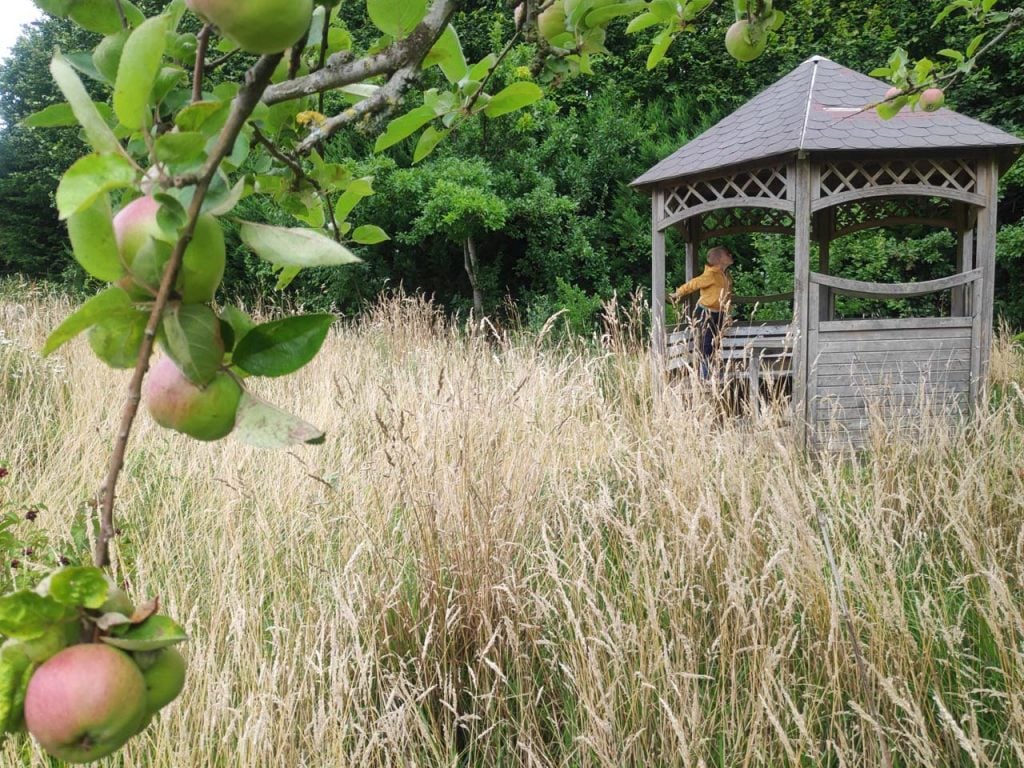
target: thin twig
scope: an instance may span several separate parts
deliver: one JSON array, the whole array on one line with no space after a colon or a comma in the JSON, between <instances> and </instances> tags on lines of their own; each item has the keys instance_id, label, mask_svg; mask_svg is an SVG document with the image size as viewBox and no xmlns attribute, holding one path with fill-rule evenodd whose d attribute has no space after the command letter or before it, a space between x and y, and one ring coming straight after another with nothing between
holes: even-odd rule
<instances>
[{"instance_id":1,"label":"thin twig","mask_svg":"<svg viewBox=\"0 0 1024 768\"><path fill-rule=\"evenodd\" d=\"M277 54L261 58L246 75L246 83L233 100L232 111L208 160L199 179L188 212L188 221L164 271L160 286L147 325L121 417L120 425L102 493L101 524L94 551L94 563L101 568L110 564L109 545L115 534L113 519L117 483L124 464L128 441L140 405L142 383L148 369L156 335L179 273L185 251L193 236L206 194L220 163L231 151L246 121L259 102L281 57Z\"/></svg>"},{"instance_id":2,"label":"thin twig","mask_svg":"<svg viewBox=\"0 0 1024 768\"><path fill-rule=\"evenodd\" d=\"M296 177L296 184L306 181L313 187L324 206L332 230L332 234L335 240L340 243L342 239L330 197L317 180L309 176L302 166L300 159L287 153L279 147L264 134L258 126L253 126L253 135L257 142L266 148L272 156L290 168Z\"/></svg>"},{"instance_id":3,"label":"thin twig","mask_svg":"<svg viewBox=\"0 0 1024 768\"><path fill-rule=\"evenodd\" d=\"M330 20L333 9L329 6L325 6L325 17L322 31L320 49L318 57L317 72L324 68L326 61L329 42ZM318 96L318 112L322 114L324 109L324 103L325 97L324 92L320 92Z\"/></svg>"},{"instance_id":4,"label":"thin twig","mask_svg":"<svg viewBox=\"0 0 1024 768\"><path fill-rule=\"evenodd\" d=\"M211 24L205 24L202 28L197 36L197 43L196 58L193 73L192 103L196 103L202 101L202 94L203 78L205 70L205 60L208 49L209 41L213 28Z\"/></svg>"},{"instance_id":5,"label":"thin twig","mask_svg":"<svg viewBox=\"0 0 1024 768\"><path fill-rule=\"evenodd\" d=\"M850 641L855 659L861 690L866 699L877 729L876 734L884 768L892 768L892 759L887 743L881 730L880 714L873 690L869 684L867 669L861 650L860 645L845 598L845 591L841 575L834 556L828 531L828 523L819 507L816 511L818 522L831 572L844 625Z\"/></svg>"}]
</instances>

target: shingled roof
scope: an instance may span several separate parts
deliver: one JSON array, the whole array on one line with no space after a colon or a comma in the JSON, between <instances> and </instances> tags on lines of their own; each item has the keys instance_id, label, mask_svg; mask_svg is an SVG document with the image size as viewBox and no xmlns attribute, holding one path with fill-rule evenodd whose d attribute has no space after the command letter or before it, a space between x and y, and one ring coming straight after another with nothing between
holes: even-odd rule
<instances>
[{"instance_id":1,"label":"shingled roof","mask_svg":"<svg viewBox=\"0 0 1024 768\"><path fill-rule=\"evenodd\" d=\"M839 65L828 59L816 55L635 180L632 186L647 186L718 169L799 152L864 151L907 151L996 148L1019 151L1024 141L1006 132L946 108L930 113L905 109L891 120L882 120L874 110L862 110L866 105L882 100L890 85Z\"/></svg>"}]
</instances>

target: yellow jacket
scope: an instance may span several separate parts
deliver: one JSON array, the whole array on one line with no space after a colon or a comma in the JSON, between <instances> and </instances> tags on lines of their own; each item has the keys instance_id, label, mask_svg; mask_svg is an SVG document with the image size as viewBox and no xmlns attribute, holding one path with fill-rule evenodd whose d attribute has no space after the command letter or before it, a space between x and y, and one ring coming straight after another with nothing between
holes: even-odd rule
<instances>
[{"instance_id":1,"label":"yellow jacket","mask_svg":"<svg viewBox=\"0 0 1024 768\"><path fill-rule=\"evenodd\" d=\"M676 297L683 297L700 290L699 303L707 309L715 311L726 309L731 300L732 292L732 282L728 275L717 265L707 265L702 275L698 276L679 287L675 293Z\"/></svg>"}]
</instances>

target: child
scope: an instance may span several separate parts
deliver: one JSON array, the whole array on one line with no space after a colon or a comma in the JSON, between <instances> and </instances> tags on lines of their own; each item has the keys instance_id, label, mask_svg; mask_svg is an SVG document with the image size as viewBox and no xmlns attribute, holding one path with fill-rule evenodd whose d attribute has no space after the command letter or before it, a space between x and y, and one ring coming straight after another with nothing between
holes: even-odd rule
<instances>
[{"instance_id":1,"label":"child","mask_svg":"<svg viewBox=\"0 0 1024 768\"><path fill-rule=\"evenodd\" d=\"M707 264L703 273L678 288L670 297L674 303L699 290L700 294L697 306L697 324L701 334L700 377L707 380L710 376L710 362L716 342L719 338L728 311L732 293L732 282L726 271L734 262L733 256L727 248L719 246L709 249L706 258Z\"/></svg>"}]
</instances>

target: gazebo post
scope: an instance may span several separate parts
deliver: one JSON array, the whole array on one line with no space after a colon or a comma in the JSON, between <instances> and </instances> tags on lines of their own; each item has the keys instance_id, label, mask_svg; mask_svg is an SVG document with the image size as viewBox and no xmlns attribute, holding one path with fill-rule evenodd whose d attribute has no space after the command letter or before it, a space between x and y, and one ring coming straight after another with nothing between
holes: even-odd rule
<instances>
[{"instance_id":1,"label":"gazebo post","mask_svg":"<svg viewBox=\"0 0 1024 768\"><path fill-rule=\"evenodd\" d=\"M819 253L819 266L818 271L823 274L831 274L830 255L830 248L835 229L835 216L836 210L833 206L819 212L819 229L818 233ZM821 311L819 320L831 320L834 316L835 296L831 291L823 290L823 300L820 304Z\"/></svg>"},{"instance_id":2,"label":"gazebo post","mask_svg":"<svg viewBox=\"0 0 1024 768\"><path fill-rule=\"evenodd\" d=\"M974 226L971 207L964 203L958 203L955 208L956 234L955 270L958 275L971 271L974 267ZM951 303L951 317L966 317L972 314L969 302L968 287L959 287L952 292Z\"/></svg>"},{"instance_id":3,"label":"gazebo post","mask_svg":"<svg viewBox=\"0 0 1024 768\"><path fill-rule=\"evenodd\" d=\"M793 308L794 319L792 401L793 424L801 443L807 445L807 375L809 356L815 352L809 349L808 334L810 276L810 252L812 217L811 161L807 158L799 158L788 168L789 189L794 205L794 289Z\"/></svg>"},{"instance_id":4,"label":"gazebo post","mask_svg":"<svg viewBox=\"0 0 1024 768\"><path fill-rule=\"evenodd\" d=\"M685 222L686 231L685 276L685 281L690 281L696 276L697 260L697 256L700 243L700 217L696 216L689 219Z\"/></svg>"},{"instance_id":5,"label":"gazebo post","mask_svg":"<svg viewBox=\"0 0 1024 768\"><path fill-rule=\"evenodd\" d=\"M665 328L665 265L666 235L659 225L663 205L664 191L656 188L652 195L652 279L651 302L652 321L651 334L651 351L652 383L656 393L660 392L665 374L665 362L667 354L667 342Z\"/></svg>"},{"instance_id":6,"label":"gazebo post","mask_svg":"<svg viewBox=\"0 0 1024 768\"><path fill-rule=\"evenodd\" d=\"M985 202L978 214L976 229L977 235L977 250L975 256L975 266L981 269L980 306L971 306L972 313L979 321L981 325L978 376L980 393L984 391L983 384L988 372L993 336L995 261L997 226L998 180L999 171L997 161L990 156L979 161L977 179L978 190Z\"/></svg>"}]
</instances>

